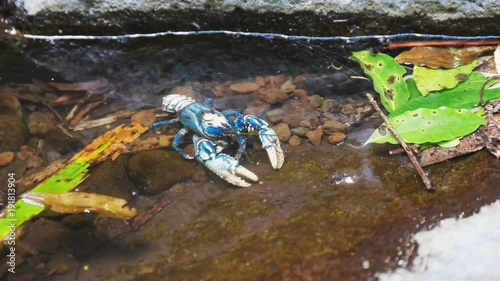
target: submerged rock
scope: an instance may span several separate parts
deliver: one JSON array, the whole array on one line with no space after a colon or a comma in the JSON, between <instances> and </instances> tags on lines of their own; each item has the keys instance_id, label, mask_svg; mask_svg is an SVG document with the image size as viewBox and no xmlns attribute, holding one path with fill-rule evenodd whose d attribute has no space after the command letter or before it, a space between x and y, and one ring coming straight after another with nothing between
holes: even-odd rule
<instances>
[{"instance_id":1,"label":"submerged rock","mask_svg":"<svg viewBox=\"0 0 500 281\"><path fill-rule=\"evenodd\" d=\"M291 136L291 132L289 127L288 124L284 123L280 123L273 127L273 128L277 135L280 140L281 141L285 142L289 140Z\"/></svg>"},{"instance_id":2,"label":"submerged rock","mask_svg":"<svg viewBox=\"0 0 500 281\"><path fill-rule=\"evenodd\" d=\"M280 122L282 120L283 114L283 110L279 108L278 109L274 109L267 112L266 116L268 120L272 123L276 124Z\"/></svg>"},{"instance_id":3,"label":"submerged rock","mask_svg":"<svg viewBox=\"0 0 500 281\"><path fill-rule=\"evenodd\" d=\"M309 101L313 107L320 107L322 105L324 98L318 95L314 95L310 97L309 96Z\"/></svg>"},{"instance_id":4,"label":"submerged rock","mask_svg":"<svg viewBox=\"0 0 500 281\"><path fill-rule=\"evenodd\" d=\"M336 144L342 141L346 138L346 135L342 133L336 132L327 137L327 142L331 144Z\"/></svg>"},{"instance_id":5,"label":"submerged rock","mask_svg":"<svg viewBox=\"0 0 500 281\"><path fill-rule=\"evenodd\" d=\"M346 132L347 128L344 124L337 121L329 120L327 120L323 125L323 133L326 134L330 135L334 133L339 132L343 133Z\"/></svg>"},{"instance_id":6,"label":"submerged rock","mask_svg":"<svg viewBox=\"0 0 500 281\"><path fill-rule=\"evenodd\" d=\"M292 146L296 146L300 145L302 141L300 137L296 135L293 135L288 141L288 143Z\"/></svg>"},{"instance_id":7,"label":"submerged rock","mask_svg":"<svg viewBox=\"0 0 500 281\"><path fill-rule=\"evenodd\" d=\"M1 152L0 155L0 167L4 166L11 163L14 159L15 155L15 153L10 151L5 151L7 152Z\"/></svg>"},{"instance_id":8,"label":"submerged rock","mask_svg":"<svg viewBox=\"0 0 500 281\"><path fill-rule=\"evenodd\" d=\"M321 140L323 133L321 128L319 128L313 131L309 131L307 134L307 137L312 144L316 146L321 144Z\"/></svg>"},{"instance_id":9,"label":"submerged rock","mask_svg":"<svg viewBox=\"0 0 500 281\"><path fill-rule=\"evenodd\" d=\"M288 95L282 91L281 90L281 89L276 86L272 85L267 85L259 90L259 95L260 99L270 104L280 103L281 102L285 101L288 97Z\"/></svg>"},{"instance_id":10,"label":"submerged rock","mask_svg":"<svg viewBox=\"0 0 500 281\"><path fill-rule=\"evenodd\" d=\"M260 86L255 82L238 82L240 83L235 83L230 86L230 89L235 92L238 93L245 94L255 92L259 90Z\"/></svg>"},{"instance_id":11,"label":"submerged rock","mask_svg":"<svg viewBox=\"0 0 500 281\"><path fill-rule=\"evenodd\" d=\"M291 128L300 127L312 127L312 129L316 128L319 124L320 112L311 106L310 102L304 102L300 100L289 100L284 103L282 108L284 113L282 121L288 124Z\"/></svg>"},{"instance_id":12,"label":"submerged rock","mask_svg":"<svg viewBox=\"0 0 500 281\"><path fill-rule=\"evenodd\" d=\"M182 158L176 151L168 150L155 150L137 153L128 161L127 168L127 173L130 180L134 183L144 192L148 194L158 194L168 189L175 183L188 179L194 174L195 170L193 162Z\"/></svg>"},{"instance_id":13,"label":"submerged rock","mask_svg":"<svg viewBox=\"0 0 500 281\"><path fill-rule=\"evenodd\" d=\"M267 103L260 100L255 100L250 103L247 108L244 112L245 115L253 115L257 117L261 117L271 106L271 105Z\"/></svg>"},{"instance_id":14,"label":"submerged rock","mask_svg":"<svg viewBox=\"0 0 500 281\"><path fill-rule=\"evenodd\" d=\"M24 143L26 138L27 132L26 127L21 117L17 115L13 114L0 114L0 151L15 151L19 150Z\"/></svg>"}]
</instances>

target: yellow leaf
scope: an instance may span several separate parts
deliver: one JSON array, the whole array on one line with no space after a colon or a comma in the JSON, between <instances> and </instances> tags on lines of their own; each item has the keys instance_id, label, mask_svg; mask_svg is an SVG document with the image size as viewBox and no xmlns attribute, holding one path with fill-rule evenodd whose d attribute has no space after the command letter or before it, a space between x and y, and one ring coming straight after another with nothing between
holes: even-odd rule
<instances>
[{"instance_id":1,"label":"yellow leaf","mask_svg":"<svg viewBox=\"0 0 500 281\"><path fill-rule=\"evenodd\" d=\"M45 207L49 208L53 211L61 213L82 213L92 211L94 211L104 216L125 219L129 219L136 215L136 209L125 206L128 202L123 199L93 193L77 192L72 192L60 194L39 193L33 192L29 192L22 195L22 198L25 202L33 204L39 204Z\"/></svg>"}]
</instances>

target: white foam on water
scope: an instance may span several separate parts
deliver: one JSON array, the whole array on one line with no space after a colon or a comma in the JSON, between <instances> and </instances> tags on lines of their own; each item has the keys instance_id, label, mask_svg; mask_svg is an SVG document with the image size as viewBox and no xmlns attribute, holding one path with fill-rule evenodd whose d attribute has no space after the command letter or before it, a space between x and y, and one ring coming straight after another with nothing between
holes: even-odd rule
<instances>
[{"instance_id":1,"label":"white foam on water","mask_svg":"<svg viewBox=\"0 0 500 281\"><path fill-rule=\"evenodd\" d=\"M473 281L477 280L486 281L500 280L500 271L498 267L500 263L500 199L493 204L482 207L479 213L464 219L458 219L452 218L441 221L439 225L432 230L419 232L414 237L418 245L418 255L415 259L411 268L400 268L392 272L379 274L379 281L441 281L445 280L462 281Z\"/></svg>"}]
</instances>

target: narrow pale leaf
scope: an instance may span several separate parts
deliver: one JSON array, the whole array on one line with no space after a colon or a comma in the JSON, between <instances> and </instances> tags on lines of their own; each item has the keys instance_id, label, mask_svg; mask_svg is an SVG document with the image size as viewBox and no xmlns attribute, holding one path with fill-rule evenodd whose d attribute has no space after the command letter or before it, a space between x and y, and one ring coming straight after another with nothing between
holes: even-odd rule
<instances>
[{"instance_id":1,"label":"narrow pale leaf","mask_svg":"<svg viewBox=\"0 0 500 281\"><path fill-rule=\"evenodd\" d=\"M38 193L64 193L71 190L87 177L88 168L92 164L103 161L110 158L114 159L119 155L126 144L131 142L137 138L144 132L149 129L137 123L133 123L128 126L120 126L95 139L82 150L66 161L64 166L56 168L50 176L40 183L30 191ZM27 203L22 200L18 200L13 204L9 204L3 211L0 218L0 239L5 238L9 233L9 227L12 223L17 227L38 214L44 210L44 207Z\"/></svg>"},{"instance_id":2,"label":"narrow pale leaf","mask_svg":"<svg viewBox=\"0 0 500 281\"><path fill-rule=\"evenodd\" d=\"M445 141L437 143L440 147L446 148L450 148L458 146L460 143L460 138L457 138L452 140L446 141Z\"/></svg>"},{"instance_id":3,"label":"narrow pale leaf","mask_svg":"<svg viewBox=\"0 0 500 281\"><path fill-rule=\"evenodd\" d=\"M405 68L396 63L392 57L384 54L373 54L368 51L361 51L357 52L353 52L351 58L359 63L366 75L368 75L373 81L375 91L380 94L381 102L383 104L387 111L392 112L403 108L407 108L406 105L410 95L405 82L401 76L406 73Z\"/></svg>"},{"instance_id":4,"label":"narrow pale leaf","mask_svg":"<svg viewBox=\"0 0 500 281\"><path fill-rule=\"evenodd\" d=\"M499 76L500 74L500 46L499 44L496 48L496 50L494 52L494 59L496 71Z\"/></svg>"},{"instance_id":5,"label":"narrow pale leaf","mask_svg":"<svg viewBox=\"0 0 500 281\"><path fill-rule=\"evenodd\" d=\"M59 194L29 192L22 195L23 201L29 203L33 202L44 206L56 212L63 213L82 213L90 211L93 211L107 217L112 217L122 219L129 219L136 215L136 209L125 206L127 201L123 199L93 193L77 192L72 192Z\"/></svg>"},{"instance_id":6,"label":"narrow pale leaf","mask_svg":"<svg viewBox=\"0 0 500 281\"><path fill-rule=\"evenodd\" d=\"M429 92L442 90L443 89L451 89L455 87L460 82L466 81L469 75L472 71L476 65L476 61L474 61L470 64L451 69L433 69L419 66L415 66L413 74L417 87L422 94L422 95L427 96Z\"/></svg>"},{"instance_id":7,"label":"narrow pale leaf","mask_svg":"<svg viewBox=\"0 0 500 281\"><path fill-rule=\"evenodd\" d=\"M462 137L471 133L477 129L480 125L484 125L487 121L478 113L473 113L464 109L456 109L444 107L434 109L429 109L423 108L406 112L395 117L390 117L389 120L393 127L405 142L418 144L427 143L437 143L451 140ZM384 122L370 137L366 143L383 143L387 142L397 144L397 140L387 129Z\"/></svg>"}]
</instances>

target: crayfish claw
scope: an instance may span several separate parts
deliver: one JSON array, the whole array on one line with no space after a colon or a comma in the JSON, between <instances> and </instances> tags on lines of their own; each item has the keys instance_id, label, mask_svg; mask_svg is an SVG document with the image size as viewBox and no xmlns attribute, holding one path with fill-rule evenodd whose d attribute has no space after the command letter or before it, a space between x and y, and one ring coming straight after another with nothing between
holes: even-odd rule
<instances>
[{"instance_id":1,"label":"crayfish claw","mask_svg":"<svg viewBox=\"0 0 500 281\"><path fill-rule=\"evenodd\" d=\"M245 187L249 187L251 184L246 181L239 176L245 177L247 179L255 182L258 181L258 177L254 173L249 170L238 164L236 160L229 156L225 154L218 154L215 158L203 161L203 164L210 170L226 181L236 186Z\"/></svg>"},{"instance_id":2,"label":"crayfish claw","mask_svg":"<svg viewBox=\"0 0 500 281\"><path fill-rule=\"evenodd\" d=\"M272 166L275 169L279 169L283 166L284 160L284 154L282 149L280 145L280 142L274 130L270 128L266 128L259 131L259 136L262 143L263 148L266 149L269 158Z\"/></svg>"},{"instance_id":3,"label":"crayfish claw","mask_svg":"<svg viewBox=\"0 0 500 281\"><path fill-rule=\"evenodd\" d=\"M247 187L252 185L240 177L242 177L252 181L258 181L258 177L251 171L238 164L238 161L226 154L220 153L223 147L211 141L195 135L193 138L195 146L195 151L196 159L203 165L223 179L234 185L242 187Z\"/></svg>"}]
</instances>

